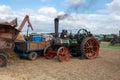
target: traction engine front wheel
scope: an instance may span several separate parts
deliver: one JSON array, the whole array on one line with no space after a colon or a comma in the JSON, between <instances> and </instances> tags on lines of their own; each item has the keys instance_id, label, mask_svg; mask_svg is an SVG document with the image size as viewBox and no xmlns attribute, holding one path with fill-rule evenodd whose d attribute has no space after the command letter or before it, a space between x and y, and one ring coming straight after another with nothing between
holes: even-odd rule
<instances>
[{"instance_id":1,"label":"traction engine front wheel","mask_svg":"<svg viewBox=\"0 0 120 80\"><path fill-rule=\"evenodd\" d=\"M67 61L69 60L70 56L70 52L68 48L64 47L60 47L57 51L58 58L60 62Z\"/></svg>"}]
</instances>

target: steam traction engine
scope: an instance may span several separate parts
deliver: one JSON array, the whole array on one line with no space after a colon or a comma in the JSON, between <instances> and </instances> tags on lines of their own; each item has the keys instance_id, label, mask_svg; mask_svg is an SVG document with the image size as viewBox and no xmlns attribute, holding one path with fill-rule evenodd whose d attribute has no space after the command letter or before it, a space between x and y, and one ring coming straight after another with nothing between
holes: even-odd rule
<instances>
[{"instance_id":1,"label":"steam traction engine","mask_svg":"<svg viewBox=\"0 0 120 80\"><path fill-rule=\"evenodd\" d=\"M85 29L81 29L76 33L78 34L73 35L71 32L68 36L67 31L68 30L63 30L59 37L58 29L59 23L59 18L55 18L54 22L55 24L55 38L52 39L50 43L51 45L44 50L44 55L47 59L51 59L55 57L56 56L58 56L59 61L61 62L69 60L70 56L70 55L78 57L79 55L81 58L88 59L93 59L97 57L98 55L99 49L99 45L96 39L94 38L93 38L92 34Z\"/></svg>"}]
</instances>

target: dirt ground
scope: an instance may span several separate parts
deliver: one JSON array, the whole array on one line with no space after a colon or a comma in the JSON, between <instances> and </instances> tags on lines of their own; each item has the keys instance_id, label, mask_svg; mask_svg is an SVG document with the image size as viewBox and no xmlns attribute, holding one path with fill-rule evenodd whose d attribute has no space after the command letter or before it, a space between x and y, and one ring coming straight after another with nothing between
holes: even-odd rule
<instances>
[{"instance_id":1,"label":"dirt ground","mask_svg":"<svg viewBox=\"0 0 120 80\"><path fill-rule=\"evenodd\" d=\"M4 68L0 68L0 80L120 80L120 50L116 50L106 49L101 48L99 54L99 55L96 59L90 60L80 60L79 58L71 57L71 59L67 62L65 62L61 63L57 61L57 58L50 60L45 59L44 57L40 57L36 60L35 61L31 61L23 59L21 60L17 60L10 62L8 66Z\"/></svg>"}]
</instances>

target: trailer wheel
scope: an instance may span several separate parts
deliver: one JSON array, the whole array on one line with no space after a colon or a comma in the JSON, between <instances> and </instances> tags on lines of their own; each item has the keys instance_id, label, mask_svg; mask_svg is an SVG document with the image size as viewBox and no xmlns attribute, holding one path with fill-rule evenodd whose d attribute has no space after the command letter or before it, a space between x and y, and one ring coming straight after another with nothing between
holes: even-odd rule
<instances>
[{"instance_id":1,"label":"trailer wheel","mask_svg":"<svg viewBox=\"0 0 120 80\"><path fill-rule=\"evenodd\" d=\"M30 52L28 55L28 59L31 60L35 60L37 58L38 54L35 52Z\"/></svg>"},{"instance_id":2,"label":"trailer wheel","mask_svg":"<svg viewBox=\"0 0 120 80\"><path fill-rule=\"evenodd\" d=\"M99 52L99 45L98 41L94 38L93 37L89 37L85 39L84 38L83 42L82 42L80 47L81 51L81 56L84 56L88 59L93 59L97 57Z\"/></svg>"},{"instance_id":3,"label":"trailer wheel","mask_svg":"<svg viewBox=\"0 0 120 80\"><path fill-rule=\"evenodd\" d=\"M70 56L70 52L68 48L64 47L60 47L57 51L58 58L60 62L67 61L69 60Z\"/></svg>"},{"instance_id":4,"label":"trailer wheel","mask_svg":"<svg viewBox=\"0 0 120 80\"><path fill-rule=\"evenodd\" d=\"M0 67L4 67L7 66L7 59L5 55L4 54L0 54Z\"/></svg>"}]
</instances>

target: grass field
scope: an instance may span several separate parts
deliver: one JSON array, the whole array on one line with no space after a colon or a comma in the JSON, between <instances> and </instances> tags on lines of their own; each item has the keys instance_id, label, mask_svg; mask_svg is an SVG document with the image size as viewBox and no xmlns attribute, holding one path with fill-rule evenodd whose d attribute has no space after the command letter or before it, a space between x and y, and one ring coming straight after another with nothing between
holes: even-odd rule
<instances>
[{"instance_id":1,"label":"grass field","mask_svg":"<svg viewBox=\"0 0 120 80\"><path fill-rule=\"evenodd\" d=\"M120 50L120 44L111 45L109 42L103 42L100 44L100 48L108 49L112 49L117 50L115 49Z\"/></svg>"}]
</instances>

